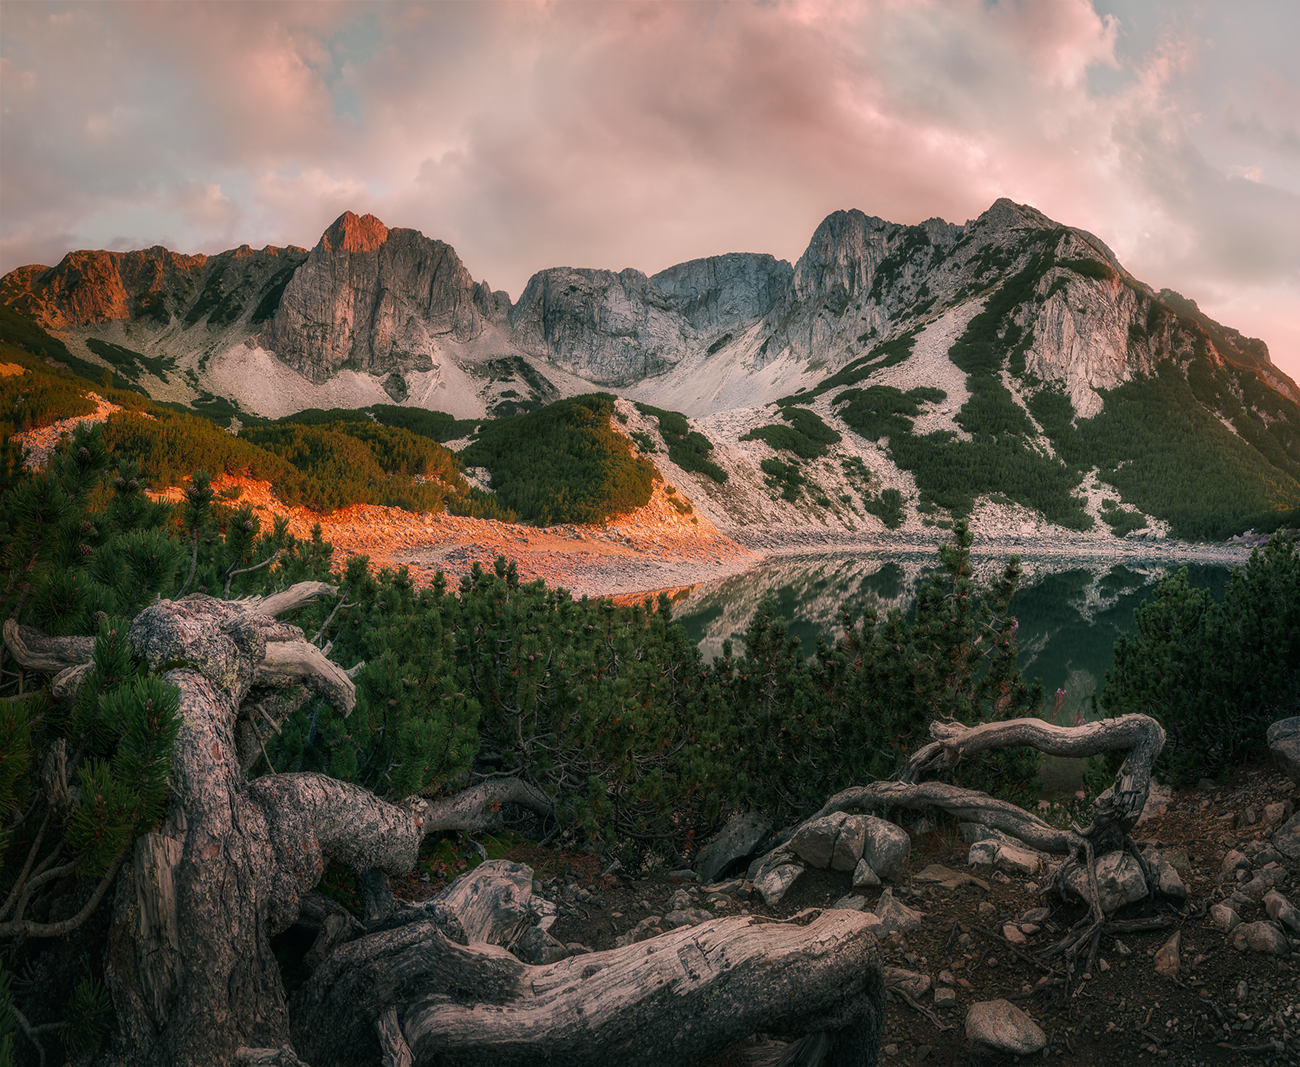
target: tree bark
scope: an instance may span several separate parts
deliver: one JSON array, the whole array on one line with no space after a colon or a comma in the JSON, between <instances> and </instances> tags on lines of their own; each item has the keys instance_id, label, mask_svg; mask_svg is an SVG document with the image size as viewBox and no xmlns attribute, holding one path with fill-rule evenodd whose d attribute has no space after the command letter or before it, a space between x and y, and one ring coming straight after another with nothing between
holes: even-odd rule
<instances>
[{"instance_id":1,"label":"tree bark","mask_svg":"<svg viewBox=\"0 0 1300 1067\"><path fill-rule=\"evenodd\" d=\"M180 688L184 724L173 751L173 803L161 828L139 839L127 878L119 880L106 974L117 1017L116 1049L138 1064L194 1065L233 1062L239 1047L282 1047L290 1044L285 996L269 940L297 919L301 899L317 884L328 856L358 867L403 872L413 867L424 827L416 812L384 802L361 788L313 773L274 775L245 782L236 753L234 730L240 704L258 677L266 651L293 639L292 629L241 604L193 596L147 608L132 624L129 639L133 650ZM331 664L323 688L334 693L344 715L355 701L350 681L344 687ZM284 684L312 684L313 676L283 674ZM314 657L295 659L311 672Z\"/></svg>"},{"instance_id":2,"label":"tree bark","mask_svg":"<svg viewBox=\"0 0 1300 1067\"><path fill-rule=\"evenodd\" d=\"M1149 794L1152 766L1165 743L1165 732L1156 720L1138 713L1065 728L1032 717L968 726L954 722L932 722L930 731L935 740L918 750L893 779L847 789L831 797L807 822L842 810L937 807L957 817L1008 833L1040 851L1069 857L1057 869L1053 882L1063 890L1067 875L1076 864L1088 871L1090 920L1082 936L1076 929L1052 951L1071 951L1096 933L1103 919L1097 896L1093 867L1096 856L1124 847L1141 858L1129 835L1140 816ZM1086 828L1056 829L1028 811L977 790L939 782L917 781L923 775L955 766L961 759L988 749L1027 745L1049 755L1077 757L1122 750L1128 753L1113 782L1093 803L1091 821ZM799 830L797 826L778 837L778 849Z\"/></svg>"},{"instance_id":3,"label":"tree bark","mask_svg":"<svg viewBox=\"0 0 1300 1067\"><path fill-rule=\"evenodd\" d=\"M99 1062L145 1067L240 1064L289 1067L367 1062L407 1067L417 1064L608 1063L612 1055L634 1064L692 1063L756 1030L829 1031L814 1042L831 1064L874 1064L884 1011L881 973L864 915L831 911L804 925L728 919L547 967L527 967L498 945L511 943L530 920L531 870L514 864L488 863L421 908L407 908L356 941L357 923L313 892L329 857L378 877L410 871L425 832L443 828L481 829L507 801L549 814L550 799L522 781L493 779L457 797L390 804L355 786L313 773L274 774L248 781L236 751L236 726L271 685L305 686L328 696L345 716L356 701L350 678L303 640L301 632L263 613L293 607L323 591L314 587L263 600L226 602L199 595L153 605L134 620L127 638L135 654L179 689L182 726L172 752L171 800L162 825L138 839L117 876L104 971L116 1014L111 1052ZM70 691L84 674L89 645L53 644L37 631L13 632L15 659L59 674ZM298 920L318 934L308 957L313 976L288 1005L270 940Z\"/></svg>"},{"instance_id":4,"label":"tree bark","mask_svg":"<svg viewBox=\"0 0 1300 1067\"><path fill-rule=\"evenodd\" d=\"M696 1063L759 1030L797 1035L828 1030L825 1064L875 1065L884 1011L884 988L869 919L858 911L825 911L804 925L740 917L714 920L619 949L580 955L543 968L525 965L503 949L483 944L457 945L428 919L364 937L338 949L292 998L295 1046L314 1067L349 1067L395 1054L394 1023L416 1067L505 1067L546 1062L579 1067L612 1063L666 1067Z\"/></svg>"}]
</instances>

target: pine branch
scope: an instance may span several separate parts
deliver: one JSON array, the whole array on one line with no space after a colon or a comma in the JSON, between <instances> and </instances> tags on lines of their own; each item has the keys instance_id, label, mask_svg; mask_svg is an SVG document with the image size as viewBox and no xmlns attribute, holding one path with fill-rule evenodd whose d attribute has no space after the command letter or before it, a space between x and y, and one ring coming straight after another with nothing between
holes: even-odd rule
<instances>
[{"instance_id":1,"label":"pine branch","mask_svg":"<svg viewBox=\"0 0 1300 1067\"><path fill-rule=\"evenodd\" d=\"M44 818L27 856L22 870L18 876L10 893L4 904L0 908L0 921L9 913L23 888L26 880L30 874L32 865L41 845L50 821L51 816L48 811Z\"/></svg>"},{"instance_id":2,"label":"pine branch","mask_svg":"<svg viewBox=\"0 0 1300 1067\"><path fill-rule=\"evenodd\" d=\"M130 846L124 848L105 874L89 900L78 914L58 923L48 924L19 919L6 923L0 923L0 938L20 936L39 937L59 937L81 926L96 909L114 880L130 851ZM71 873L76 864L71 864L46 873L51 876L61 873Z\"/></svg>"},{"instance_id":3,"label":"pine branch","mask_svg":"<svg viewBox=\"0 0 1300 1067\"><path fill-rule=\"evenodd\" d=\"M281 554L281 550L277 549L270 557L260 563L245 568L237 569L233 568L227 572L226 580L223 592L223 599L229 599L230 587L234 576L252 572L268 565L277 559Z\"/></svg>"}]
</instances>

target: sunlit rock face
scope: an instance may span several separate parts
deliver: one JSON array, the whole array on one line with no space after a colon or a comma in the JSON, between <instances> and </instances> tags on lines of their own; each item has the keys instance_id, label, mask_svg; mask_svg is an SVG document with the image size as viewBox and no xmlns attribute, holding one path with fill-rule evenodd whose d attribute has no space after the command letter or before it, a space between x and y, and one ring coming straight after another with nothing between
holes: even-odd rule
<instances>
[{"instance_id":1,"label":"sunlit rock face","mask_svg":"<svg viewBox=\"0 0 1300 1067\"><path fill-rule=\"evenodd\" d=\"M479 336L496 311L496 299L485 282L475 282L451 246L410 229L390 229L373 216L358 217L348 211L330 227L289 282L263 341L278 357L314 381L325 380L344 366L374 375L396 370L429 370L436 355L449 344L463 344Z\"/></svg>"}]
</instances>

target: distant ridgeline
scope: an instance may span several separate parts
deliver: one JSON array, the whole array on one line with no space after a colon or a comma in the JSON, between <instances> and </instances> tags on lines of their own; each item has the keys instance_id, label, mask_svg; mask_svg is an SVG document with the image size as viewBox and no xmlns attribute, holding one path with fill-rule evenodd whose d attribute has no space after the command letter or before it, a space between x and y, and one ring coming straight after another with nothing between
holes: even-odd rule
<instances>
[{"instance_id":1,"label":"distant ridgeline","mask_svg":"<svg viewBox=\"0 0 1300 1067\"><path fill-rule=\"evenodd\" d=\"M1176 538L1215 538L1300 524L1300 389L1270 362L1266 346L1206 317L1192 301L1135 280L1096 236L1054 222L1034 209L1002 200L963 226L934 219L907 227L848 210L826 217L796 264L745 252L686 262L651 276L633 269L548 268L533 276L517 303L472 277L448 244L345 212L314 246L187 257L164 249L71 253L55 267L23 267L0 279L0 331L12 364L65 371L158 421L122 417L109 424L115 447L138 449L153 480L177 479L199 459L211 469L261 470L288 499L327 508L363 500L547 522L597 522L648 499L658 452L678 470L683 489L735 523L819 524L868 531L914 518L947 527L983 500L1017 504L1069 530L1091 530L1099 520L1118 536L1162 524ZM5 378L3 420L31 426L86 407L70 380L46 373L24 384ZM240 370L252 353L320 406L274 421L266 417L265 374ZM626 437L609 423L616 394L634 396L649 426ZM460 442L460 462L490 472L492 493L472 488L442 445ZM725 420L734 436L700 420L726 411L750 412L769 404L770 415ZM239 439L212 430L237 420Z\"/></svg>"}]
</instances>

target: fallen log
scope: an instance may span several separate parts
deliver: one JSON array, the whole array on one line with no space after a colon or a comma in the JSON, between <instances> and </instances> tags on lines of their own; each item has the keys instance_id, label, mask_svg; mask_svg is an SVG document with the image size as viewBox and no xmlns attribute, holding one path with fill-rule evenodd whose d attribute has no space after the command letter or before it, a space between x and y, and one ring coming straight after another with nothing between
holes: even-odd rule
<instances>
[{"instance_id":1,"label":"fallen log","mask_svg":"<svg viewBox=\"0 0 1300 1067\"><path fill-rule=\"evenodd\" d=\"M576 956L548 966L527 966L501 948L485 944L457 945L430 918L370 935L338 948L294 995L290 1004L295 1048L314 1067L342 1067L400 1054L399 1035L416 1067L508 1067L543 1062L579 1067L610 1064L680 1067L696 1063L757 1031L802 1035L825 1032L822 1063L842 1067L875 1065L883 1021L884 987L870 920L862 913L832 909L802 921L772 922L750 917L718 919L618 949Z\"/></svg>"},{"instance_id":2,"label":"fallen log","mask_svg":"<svg viewBox=\"0 0 1300 1067\"><path fill-rule=\"evenodd\" d=\"M200 595L153 604L133 620L127 640L134 656L178 689L181 727L171 750L170 804L160 825L140 837L103 879L115 888L105 961L105 982L114 1006L111 1059L135 1067L357 1063L414 1064L607 1063L613 1055L632 1063L687 1064L760 1029L813 1035L798 1048L823 1052L820 1063L874 1064L883 1014L883 987L866 916L832 911L804 925L729 918L629 947L546 967L528 967L499 947L469 939L513 940L530 919L531 871L479 871L424 908L377 915L360 940L356 922L311 893L330 857L375 880L413 868L423 835L446 824L472 829L503 801L549 812L550 799L526 783L496 778L461 796L389 803L356 786L313 773L271 774L248 781L236 734L254 707L271 716L272 687L300 687L326 694L344 716L356 701L351 678L304 642L301 632L266 615L323 592L315 586L261 601L226 602ZM8 630L15 657L61 675L70 693L85 675L84 646L53 643L38 632ZM271 939L296 923L316 935L307 957L313 976L288 1003ZM65 773L54 760L49 794L57 806Z\"/></svg>"},{"instance_id":3,"label":"fallen log","mask_svg":"<svg viewBox=\"0 0 1300 1067\"><path fill-rule=\"evenodd\" d=\"M781 849L804 825L837 812L897 808L938 808L960 818L1012 835L1037 850L1068 857L1057 869L1050 884L1064 896L1067 877L1075 867L1086 870L1089 916L1048 954L1072 953L1095 938L1103 922L1094 869L1096 856L1123 848L1143 863L1130 834L1149 796L1152 765L1164 746L1165 732L1156 720L1144 715L1130 714L1071 727L1058 726L1033 717L968 726L955 722L933 722L930 731L935 740L918 750L901 768L895 779L851 787L834 795L811 818L781 835L769 857ZM919 780L927 775L954 767L965 758L990 749L1025 745L1054 756L1081 757L1122 750L1128 753L1111 786L1093 801L1090 825L1058 830L1031 812L977 790L942 782Z\"/></svg>"}]
</instances>

